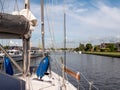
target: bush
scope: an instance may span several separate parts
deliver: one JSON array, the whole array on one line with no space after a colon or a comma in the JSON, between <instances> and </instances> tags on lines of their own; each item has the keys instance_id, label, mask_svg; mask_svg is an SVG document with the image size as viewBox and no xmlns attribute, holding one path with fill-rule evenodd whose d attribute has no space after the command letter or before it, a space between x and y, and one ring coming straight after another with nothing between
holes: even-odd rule
<instances>
[{"instance_id":1,"label":"bush","mask_svg":"<svg viewBox=\"0 0 120 90\"><path fill-rule=\"evenodd\" d=\"M111 50L108 48L101 48L100 51L103 52L109 52Z\"/></svg>"}]
</instances>

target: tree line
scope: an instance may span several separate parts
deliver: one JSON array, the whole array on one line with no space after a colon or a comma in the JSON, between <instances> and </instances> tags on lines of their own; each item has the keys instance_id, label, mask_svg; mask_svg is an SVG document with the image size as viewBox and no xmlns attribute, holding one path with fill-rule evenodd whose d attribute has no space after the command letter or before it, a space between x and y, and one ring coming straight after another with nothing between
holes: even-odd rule
<instances>
[{"instance_id":1,"label":"tree line","mask_svg":"<svg viewBox=\"0 0 120 90\"><path fill-rule=\"evenodd\" d=\"M117 50L117 49L114 44L109 44L104 47L99 46L101 45L97 45L93 46L91 43L83 44L82 45L80 42L79 47L75 48L74 51L84 51L82 52L87 51L89 51L94 52L92 51L97 52L116 52Z\"/></svg>"}]
</instances>

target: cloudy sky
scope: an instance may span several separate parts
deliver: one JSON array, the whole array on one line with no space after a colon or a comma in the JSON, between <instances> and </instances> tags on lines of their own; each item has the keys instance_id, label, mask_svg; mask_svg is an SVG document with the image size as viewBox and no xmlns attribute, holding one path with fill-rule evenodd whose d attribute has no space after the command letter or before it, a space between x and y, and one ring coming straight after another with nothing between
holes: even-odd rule
<instances>
[{"instance_id":1,"label":"cloudy sky","mask_svg":"<svg viewBox=\"0 0 120 90\"><path fill-rule=\"evenodd\" d=\"M50 47L54 44L52 44L52 40L54 40L54 43L56 47L61 47L63 46L64 36L64 11L66 14L66 18L67 42L67 46L71 47L75 47L79 45L79 43L89 43L98 44L104 42L119 42L120 38L120 0L63 0L45 0L45 9L44 7L45 15L45 43L46 47ZM38 24L33 33L32 32L32 37L31 41L33 46L38 46L39 41L39 39L41 43L41 24L40 20L41 15L40 4L40 0L31 0L31 11L35 16L38 20ZM9 12L17 10L22 10L20 9L24 8L24 0L18 0L16 3L15 0L0 0L4 2L4 4L7 4L7 6L3 5L3 2L0 6L3 6L4 8L4 12ZM10 2L8 3L7 1L8 1ZM18 5L16 5L17 2ZM3 11L3 9L0 10Z\"/></svg>"}]
</instances>

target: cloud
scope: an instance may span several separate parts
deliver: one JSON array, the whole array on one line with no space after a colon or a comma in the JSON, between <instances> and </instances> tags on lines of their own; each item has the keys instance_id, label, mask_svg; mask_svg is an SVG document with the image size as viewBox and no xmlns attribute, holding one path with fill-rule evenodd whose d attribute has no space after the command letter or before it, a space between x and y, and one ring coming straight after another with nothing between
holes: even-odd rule
<instances>
[{"instance_id":1,"label":"cloud","mask_svg":"<svg viewBox=\"0 0 120 90\"><path fill-rule=\"evenodd\" d=\"M75 13L79 13L88 11L88 9L77 9L76 8Z\"/></svg>"},{"instance_id":2,"label":"cloud","mask_svg":"<svg viewBox=\"0 0 120 90\"><path fill-rule=\"evenodd\" d=\"M92 39L97 41L98 39L95 39L95 37L102 38L103 37L107 37L112 38L116 36L120 37L119 36L120 32L119 28L120 30L120 8L116 6L111 6L107 4L104 3L104 0L99 1L97 0L92 0L88 2L86 0L82 1L76 0L65 0L65 2L56 3L55 5L49 4L51 3L47 4L46 5L44 9L45 11L45 36L47 40L46 45L49 40L48 40L50 37L49 27L52 33L54 32L56 42L58 43L63 42L64 26L64 8L66 12L67 35L69 41L90 41L90 38L92 42ZM37 3L31 3L31 10L33 14L37 17L38 21L38 25L35 29L35 30L32 34L32 42L38 45L35 39L39 39L41 36L41 14L40 5ZM9 6L10 11L14 10L13 9L14 3L11 3L12 6ZM20 9L24 8L24 5L21 5L24 3L19 3ZM65 4L65 7L62 6L64 6L63 3ZM49 21L49 23L48 23L48 19Z\"/></svg>"},{"instance_id":3,"label":"cloud","mask_svg":"<svg viewBox=\"0 0 120 90\"><path fill-rule=\"evenodd\" d=\"M88 26L93 26L99 28L108 29L112 29L116 30L114 29L118 30L120 27L120 17L119 19L120 13L120 9L116 7L110 7L103 4L99 5L98 6L99 9L98 10L94 10L94 13L92 10L92 12L86 9L87 8L83 9L84 8L80 9L76 9L75 11L71 11L71 10L68 6L67 10L67 14L74 18L74 19L79 20L79 22L83 23L84 25L86 24ZM83 13L85 12L84 16L80 14Z\"/></svg>"}]
</instances>

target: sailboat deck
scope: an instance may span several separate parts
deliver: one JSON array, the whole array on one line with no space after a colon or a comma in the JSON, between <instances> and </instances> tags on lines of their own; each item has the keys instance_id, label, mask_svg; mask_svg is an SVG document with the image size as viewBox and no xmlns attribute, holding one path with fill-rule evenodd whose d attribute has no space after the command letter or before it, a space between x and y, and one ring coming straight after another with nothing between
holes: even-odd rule
<instances>
[{"instance_id":1,"label":"sailboat deck","mask_svg":"<svg viewBox=\"0 0 120 90\"><path fill-rule=\"evenodd\" d=\"M38 77L34 74L29 77L26 78L26 82L27 86L26 85L26 90L61 90L62 88L62 90L77 90L73 85L66 81L65 85L66 85L66 88L66 89L65 88L65 87L63 87L62 81L62 77L59 76L53 72L52 73L51 79L50 76L46 75L42 78L42 81L36 78Z\"/></svg>"}]
</instances>

